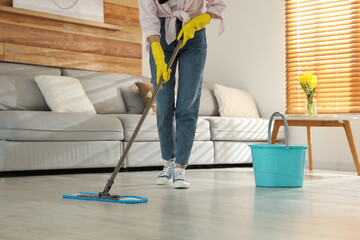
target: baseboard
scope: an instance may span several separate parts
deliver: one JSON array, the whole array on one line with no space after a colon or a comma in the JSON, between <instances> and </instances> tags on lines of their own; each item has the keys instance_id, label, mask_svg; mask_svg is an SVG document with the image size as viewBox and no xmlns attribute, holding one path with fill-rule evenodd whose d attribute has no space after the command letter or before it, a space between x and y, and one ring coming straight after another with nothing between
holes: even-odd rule
<instances>
[{"instance_id":1,"label":"baseboard","mask_svg":"<svg viewBox=\"0 0 360 240\"><path fill-rule=\"evenodd\" d=\"M110 168L89 168L67 169L62 169L42 170L16 171L0 172L0 178L32 176L59 175L76 174L81 174L104 173L110 173L115 169L112 167ZM239 168L252 167L251 163L241 164L224 164L202 165L191 165L186 168L188 169L204 169L227 168ZM126 172L147 171L151 171L160 170L163 168L160 166L153 167L139 167L121 168L119 172Z\"/></svg>"}]
</instances>

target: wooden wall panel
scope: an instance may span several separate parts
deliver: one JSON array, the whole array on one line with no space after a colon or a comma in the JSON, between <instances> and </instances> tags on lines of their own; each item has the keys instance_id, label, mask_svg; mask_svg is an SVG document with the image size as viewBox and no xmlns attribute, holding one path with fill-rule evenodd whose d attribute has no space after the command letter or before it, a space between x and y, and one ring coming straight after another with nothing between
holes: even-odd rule
<instances>
[{"instance_id":1,"label":"wooden wall panel","mask_svg":"<svg viewBox=\"0 0 360 240\"><path fill-rule=\"evenodd\" d=\"M137 43L125 42L108 39L98 38L68 33L62 33L60 34L54 31L45 30L18 26L6 24L0 24L0 42L19 44L20 45L33 46L73 51L78 52L92 53L104 55L141 59L142 45Z\"/></svg>"},{"instance_id":2,"label":"wooden wall panel","mask_svg":"<svg viewBox=\"0 0 360 240\"><path fill-rule=\"evenodd\" d=\"M136 43L141 44L142 42L142 32L138 29L140 28L131 27L127 27L129 28L122 31L110 30L106 29L102 29L93 27L83 26L74 24L70 24L66 23L65 25L64 23L64 32L69 33L76 34L80 34L84 36L98 37L99 38L110 39L122 41L131 41L132 43Z\"/></svg>"},{"instance_id":3,"label":"wooden wall panel","mask_svg":"<svg viewBox=\"0 0 360 240\"><path fill-rule=\"evenodd\" d=\"M4 43L1 43L0 41L0 61L4 61Z\"/></svg>"},{"instance_id":4,"label":"wooden wall panel","mask_svg":"<svg viewBox=\"0 0 360 240\"><path fill-rule=\"evenodd\" d=\"M0 5L12 7L12 0L0 0Z\"/></svg>"},{"instance_id":5,"label":"wooden wall panel","mask_svg":"<svg viewBox=\"0 0 360 240\"><path fill-rule=\"evenodd\" d=\"M139 0L103 0L104 4L106 3L110 3L119 5L133 8L139 8L138 1Z\"/></svg>"},{"instance_id":6,"label":"wooden wall panel","mask_svg":"<svg viewBox=\"0 0 360 240\"><path fill-rule=\"evenodd\" d=\"M130 74L141 75L142 53L142 33L139 22L138 0L104 0L104 7L105 23L100 23L25 10L12 8L12 0L0 0L0 60L7 61L64 67Z\"/></svg>"},{"instance_id":7,"label":"wooden wall panel","mask_svg":"<svg viewBox=\"0 0 360 240\"><path fill-rule=\"evenodd\" d=\"M142 60L140 59L136 59L117 57L108 56L95 54L83 53L46 48L27 46L5 43L5 52L4 61L28 63L33 64L53 66L59 66L72 68L76 65L79 69L96 70L104 72L115 72L131 74L132 75L141 75L141 71L138 67Z\"/></svg>"},{"instance_id":8,"label":"wooden wall panel","mask_svg":"<svg viewBox=\"0 0 360 240\"><path fill-rule=\"evenodd\" d=\"M61 22L42 18L27 16L16 14L17 13L0 12L0 23L5 23L18 26L29 27L39 29L43 29L62 32L64 24Z\"/></svg>"},{"instance_id":9,"label":"wooden wall panel","mask_svg":"<svg viewBox=\"0 0 360 240\"><path fill-rule=\"evenodd\" d=\"M104 3L104 19L105 23L120 25L129 25L140 26L139 17L139 10L135 8L132 8L119 5L116 4Z\"/></svg>"}]
</instances>

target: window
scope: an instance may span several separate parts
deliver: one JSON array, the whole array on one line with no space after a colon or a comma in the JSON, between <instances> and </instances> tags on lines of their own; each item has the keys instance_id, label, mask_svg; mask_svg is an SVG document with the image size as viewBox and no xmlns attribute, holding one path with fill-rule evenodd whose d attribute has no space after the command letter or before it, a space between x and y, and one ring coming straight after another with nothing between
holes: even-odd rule
<instances>
[{"instance_id":1,"label":"window","mask_svg":"<svg viewBox=\"0 0 360 240\"><path fill-rule=\"evenodd\" d=\"M309 72L317 76L318 80L318 86L315 93L315 99L318 101L317 108L318 113L360 113L360 0L286 0L286 103L287 113L304 113L306 97L296 78L304 72Z\"/></svg>"}]
</instances>

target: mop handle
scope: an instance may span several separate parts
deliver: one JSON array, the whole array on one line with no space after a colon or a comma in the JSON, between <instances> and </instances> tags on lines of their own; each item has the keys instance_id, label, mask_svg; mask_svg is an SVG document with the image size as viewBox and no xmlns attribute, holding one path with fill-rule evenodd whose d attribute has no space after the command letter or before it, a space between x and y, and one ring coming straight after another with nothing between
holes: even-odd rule
<instances>
[{"instance_id":1,"label":"mop handle","mask_svg":"<svg viewBox=\"0 0 360 240\"><path fill-rule=\"evenodd\" d=\"M154 101L162 85L164 80L162 76L153 95L145 109L133 133L130 139L125 148L124 152L121 157L114 170L104 189L104 193L108 193L109 192L120 169L124 161L126 156L130 149L142 125ZM183 41L180 39L168 63L167 68L170 69L178 53Z\"/></svg>"}]
</instances>

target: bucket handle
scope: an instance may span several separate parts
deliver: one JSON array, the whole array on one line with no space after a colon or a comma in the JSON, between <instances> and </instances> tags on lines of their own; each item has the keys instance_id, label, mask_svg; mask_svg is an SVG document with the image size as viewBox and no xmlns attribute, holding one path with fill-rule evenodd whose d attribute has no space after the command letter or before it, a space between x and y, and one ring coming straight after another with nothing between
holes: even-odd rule
<instances>
[{"instance_id":1,"label":"bucket handle","mask_svg":"<svg viewBox=\"0 0 360 240\"><path fill-rule=\"evenodd\" d=\"M289 149L289 145L288 142L289 136L288 123L285 115L279 112L274 112L271 117L269 121L268 130L268 144L271 144L271 129L273 121L275 116L280 116L283 120L285 128L285 142L287 151Z\"/></svg>"}]
</instances>

